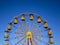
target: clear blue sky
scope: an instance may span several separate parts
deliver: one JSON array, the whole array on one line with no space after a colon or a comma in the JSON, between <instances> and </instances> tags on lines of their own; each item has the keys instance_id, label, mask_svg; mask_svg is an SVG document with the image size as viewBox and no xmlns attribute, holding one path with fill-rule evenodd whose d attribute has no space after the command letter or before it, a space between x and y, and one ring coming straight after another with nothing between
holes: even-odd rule
<instances>
[{"instance_id":1,"label":"clear blue sky","mask_svg":"<svg viewBox=\"0 0 60 45\"><path fill-rule=\"evenodd\" d=\"M14 18L13 17L22 13L27 13L32 12L40 15L47 20L49 25L52 29L53 30L53 34L55 42L55 44L53 45L60 45L60 0L0 0L0 45L3 45L4 41L3 37L4 33L4 31L7 27L7 23L10 21L12 21L10 20Z\"/></svg>"}]
</instances>

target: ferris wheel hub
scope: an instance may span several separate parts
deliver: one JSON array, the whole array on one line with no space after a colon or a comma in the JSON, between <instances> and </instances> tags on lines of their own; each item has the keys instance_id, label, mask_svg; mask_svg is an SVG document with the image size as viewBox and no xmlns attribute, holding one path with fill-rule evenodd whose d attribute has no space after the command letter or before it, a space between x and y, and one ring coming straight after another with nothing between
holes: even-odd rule
<instances>
[{"instance_id":1,"label":"ferris wheel hub","mask_svg":"<svg viewBox=\"0 0 60 45\"><path fill-rule=\"evenodd\" d=\"M26 34L26 38L29 39L31 39L32 38L32 34L29 30Z\"/></svg>"}]
</instances>

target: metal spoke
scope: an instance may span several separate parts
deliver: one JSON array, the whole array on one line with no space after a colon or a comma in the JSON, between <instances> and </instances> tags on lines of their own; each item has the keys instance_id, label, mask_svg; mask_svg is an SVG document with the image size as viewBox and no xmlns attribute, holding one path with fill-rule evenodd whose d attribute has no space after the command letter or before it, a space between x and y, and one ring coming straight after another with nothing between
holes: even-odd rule
<instances>
[{"instance_id":1,"label":"metal spoke","mask_svg":"<svg viewBox=\"0 0 60 45\"><path fill-rule=\"evenodd\" d=\"M39 34L35 34L32 36L37 37L38 36L47 38L49 37L41 34L37 35Z\"/></svg>"},{"instance_id":2,"label":"metal spoke","mask_svg":"<svg viewBox=\"0 0 60 45\"><path fill-rule=\"evenodd\" d=\"M15 34L23 34L23 32L15 32Z\"/></svg>"},{"instance_id":3,"label":"metal spoke","mask_svg":"<svg viewBox=\"0 0 60 45\"><path fill-rule=\"evenodd\" d=\"M22 41L25 37L24 37L15 44L13 45L16 45Z\"/></svg>"},{"instance_id":4,"label":"metal spoke","mask_svg":"<svg viewBox=\"0 0 60 45\"><path fill-rule=\"evenodd\" d=\"M38 45L37 42L36 43L33 37L32 39L32 45Z\"/></svg>"},{"instance_id":5,"label":"metal spoke","mask_svg":"<svg viewBox=\"0 0 60 45\"><path fill-rule=\"evenodd\" d=\"M48 43L44 41L40 40L42 39L34 38L40 42L45 43L47 45Z\"/></svg>"},{"instance_id":6,"label":"metal spoke","mask_svg":"<svg viewBox=\"0 0 60 45\"><path fill-rule=\"evenodd\" d=\"M13 25L12 26L18 30L20 30L20 28L16 27L18 26Z\"/></svg>"},{"instance_id":7,"label":"metal spoke","mask_svg":"<svg viewBox=\"0 0 60 45\"><path fill-rule=\"evenodd\" d=\"M39 29L40 27L40 26L36 26L36 24L38 22L35 22L32 26L32 28L34 28L33 30L37 32L42 32L43 31ZM37 27L35 29L35 26ZM39 31L37 31L37 30L38 30Z\"/></svg>"},{"instance_id":8,"label":"metal spoke","mask_svg":"<svg viewBox=\"0 0 60 45\"><path fill-rule=\"evenodd\" d=\"M23 44L21 45L26 45L26 39Z\"/></svg>"},{"instance_id":9,"label":"metal spoke","mask_svg":"<svg viewBox=\"0 0 60 45\"><path fill-rule=\"evenodd\" d=\"M25 33L29 30L28 27L29 27L27 22L25 22L26 26L24 33L25 31Z\"/></svg>"},{"instance_id":10,"label":"metal spoke","mask_svg":"<svg viewBox=\"0 0 60 45\"><path fill-rule=\"evenodd\" d=\"M18 37L18 39L24 36L17 36L15 37L9 38L10 40L13 39L17 39Z\"/></svg>"}]
</instances>

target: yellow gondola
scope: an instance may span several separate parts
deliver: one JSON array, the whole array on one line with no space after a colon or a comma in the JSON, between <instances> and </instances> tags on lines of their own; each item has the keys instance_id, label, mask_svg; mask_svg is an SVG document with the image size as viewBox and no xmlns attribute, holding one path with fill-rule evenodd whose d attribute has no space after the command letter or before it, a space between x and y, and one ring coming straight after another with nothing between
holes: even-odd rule
<instances>
[{"instance_id":1,"label":"yellow gondola","mask_svg":"<svg viewBox=\"0 0 60 45\"><path fill-rule=\"evenodd\" d=\"M51 45L52 44L55 42L52 40L49 41Z\"/></svg>"},{"instance_id":2,"label":"yellow gondola","mask_svg":"<svg viewBox=\"0 0 60 45\"><path fill-rule=\"evenodd\" d=\"M22 16L21 19L23 21L25 21L25 17Z\"/></svg>"},{"instance_id":3,"label":"yellow gondola","mask_svg":"<svg viewBox=\"0 0 60 45\"><path fill-rule=\"evenodd\" d=\"M38 19L37 22L40 23L43 21L40 19Z\"/></svg>"},{"instance_id":4,"label":"yellow gondola","mask_svg":"<svg viewBox=\"0 0 60 45\"><path fill-rule=\"evenodd\" d=\"M8 45L8 43L3 44L6 45Z\"/></svg>"},{"instance_id":5,"label":"yellow gondola","mask_svg":"<svg viewBox=\"0 0 60 45\"><path fill-rule=\"evenodd\" d=\"M25 21L25 14L22 14L21 20L24 21Z\"/></svg>"},{"instance_id":6,"label":"yellow gondola","mask_svg":"<svg viewBox=\"0 0 60 45\"><path fill-rule=\"evenodd\" d=\"M52 32L50 31L49 30L48 35L52 35Z\"/></svg>"},{"instance_id":7,"label":"yellow gondola","mask_svg":"<svg viewBox=\"0 0 60 45\"><path fill-rule=\"evenodd\" d=\"M16 19L14 19L14 24L17 24L18 22L18 20Z\"/></svg>"},{"instance_id":8,"label":"yellow gondola","mask_svg":"<svg viewBox=\"0 0 60 45\"><path fill-rule=\"evenodd\" d=\"M18 18L16 16L14 19L14 24L17 24L18 22Z\"/></svg>"},{"instance_id":9,"label":"yellow gondola","mask_svg":"<svg viewBox=\"0 0 60 45\"><path fill-rule=\"evenodd\" d=\"M44 28L48 28L48 26L47 22L44 22Z\"/></svg>"},{"instance_id":10,"label":"yellow gondola","mask_svg":"<svg viewBox=\"0 0 60 45\"><path fill-rule=\"evenodd\" d=\"M33 14L30 14L30 20L33 20L34 19Z\"/></svg>"},{"instance_id":11,"label":"yellow gondola","mask_svg":"<svg viewBox=\"0 0 60 45\"><path fill-rule=\"evenodd\" d=\"M7 33L5 33L4 36L4 38L8 38L9 37Z\"/></svg>"},{"instance_id":12,"label":"yellow gondola","mask_svg":"<svg viewBox=\"0 0 60 45\"><path fill-rule=\"evenodd\" d=\"M39 23L43 22L42 21L40 16L36 17L38 18L37 22Z\"/></svg>"},{"instance_id":13,"label":"yellow gondola","mask_svg":"<svg viewBox=\"0 0 60 45\"><path fill-rule=\"evenodd\" d=\"M8 30L11 30L12 28L12 26L10 25L8 25Z\"/></svg>"}]
</instances>

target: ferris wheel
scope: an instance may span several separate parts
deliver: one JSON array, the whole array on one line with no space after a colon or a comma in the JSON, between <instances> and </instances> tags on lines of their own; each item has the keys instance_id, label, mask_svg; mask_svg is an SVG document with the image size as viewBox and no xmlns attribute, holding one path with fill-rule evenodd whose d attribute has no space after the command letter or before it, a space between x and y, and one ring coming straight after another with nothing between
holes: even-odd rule
<instances>
[{"instance_id":1,"label":"ferris wheel","mask_svg":"<svg viewBox=\"0 0 60 45\"><path fill-rule=\"evenodd\" d=\"M53 38L52 32L50 27L48 26L48 22L47 21L42 19L40 15L36 15L32 13L28 14L22 14L19 16L15 16L13 20L12 21L8 23L7 30L3 31L5 32L4 36L5 40L3 41L5 41L4 45L50 45L54 43Z\"/></svg>"}]
</instances>

